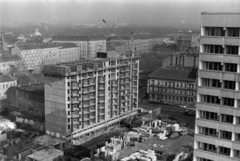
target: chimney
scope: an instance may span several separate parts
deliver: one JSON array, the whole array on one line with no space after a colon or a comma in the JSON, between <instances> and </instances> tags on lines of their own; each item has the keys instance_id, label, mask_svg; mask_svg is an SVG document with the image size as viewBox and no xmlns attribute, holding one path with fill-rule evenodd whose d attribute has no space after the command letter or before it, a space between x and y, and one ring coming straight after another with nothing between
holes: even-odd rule
<instances>
[{"instance_id":1,"label":"chimney","mask_svg":"<svg viewBox=\"0 0 240 161\"><path fill-rule=\"evenodd\" d=\"M171 66L173 66L173 54L171 54L170 65Z\"/></svg>"},{"instance_id":2,"label":"chimney","mask_svg":"<svg viewBox=\"0 0 240 161\"><path fill-rule=\"evenodd\" d=\"M183 55L182 62L182 66L185 66L185 61L184 63L185 59L185 55Z\"/></svg>"}]
</instances>

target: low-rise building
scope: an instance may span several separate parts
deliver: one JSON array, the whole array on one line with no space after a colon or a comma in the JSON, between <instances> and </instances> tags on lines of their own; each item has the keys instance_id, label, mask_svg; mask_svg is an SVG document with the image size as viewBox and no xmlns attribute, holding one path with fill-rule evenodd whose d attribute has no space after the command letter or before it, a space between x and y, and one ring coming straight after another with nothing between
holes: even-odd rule
<instances>
[{"instance_id":1,"label":"low-rise building","mask_svg":"<svg viewBox=\"0 0 240 161\"><path fill-rule=\"evenodd\" d=\"M8 55L4 56L0 56L0 73L5 74L13 73L21 64L21 62L22 62L20 57L17 55Z\"/></svg>"},{"instance_id":2,"label":"low-rise building","mask_svg":"<svg viewBox=\"0 0 240 161\"><path fill-rule=\"evenodd\" d=\"M45 148L39 151L37 151L27 156L26 159L28 161L56 161L54 160L59 161L64 160L63 151L57 149L51 148Z\"/></svg>"},{"instance_id":3,"label":"low-rise building","mask_svg":"<svg viewBox=\"0 0 240 161\"><path fill-rule=\"evenodd\" d=\"M17 80L16 78L9 75L0 75L0 100L7 99L7 96L5 92L12 86L17 86Z\"/></svg>"},{"instance_id":4,"label":"low-rise building","mask_svg":"<svg viewBox=\"0 0 240 161\"><path fill-rule=\"evenodd\" d=\"M159 102L168 104L183 105L191 107L195 107L196 97L196 90L197 72L197 68L183 67L167 67L165 68L160 68L154 72L149 75L147 88L147 92L149 95L149 101L154 102Z\"/></svg>"}]
</instances>

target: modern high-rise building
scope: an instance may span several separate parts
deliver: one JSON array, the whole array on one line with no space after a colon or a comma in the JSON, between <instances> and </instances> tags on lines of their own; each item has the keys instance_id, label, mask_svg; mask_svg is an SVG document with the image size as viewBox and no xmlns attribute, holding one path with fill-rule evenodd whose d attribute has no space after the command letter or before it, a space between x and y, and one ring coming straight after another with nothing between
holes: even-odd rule
<instances>
[{"instance_id":1,"label":"modern high-rise building","mask_svg":"<svg viewBox=\"0 0 240 161\"><path fill-rule=\"evenodd\" d=\"M240 13L202 13L201 18L201 30L200 51L199 62L198 85L197 99L196 120L195 128L194 151L194 161L240 161L240 76Z\"/></svg>"},{"instance_id":2,"label":"modern high-rise building","mask_svg":"<svg viewBox=\"0 0 240 161\"><path fill-rule=\"evenodd\" d=\"M43 72L45 80L45 113L46 133L50 135L71 140L74 145L83 143L96 136L108 131L112 127L117 126L121 120L136 114L138 107L139 61L139 56L128 56L130 57L108 58L97 58L67 63L63 63L54 65L50 65L44 66Z\"/></svg>"}]
</instances>

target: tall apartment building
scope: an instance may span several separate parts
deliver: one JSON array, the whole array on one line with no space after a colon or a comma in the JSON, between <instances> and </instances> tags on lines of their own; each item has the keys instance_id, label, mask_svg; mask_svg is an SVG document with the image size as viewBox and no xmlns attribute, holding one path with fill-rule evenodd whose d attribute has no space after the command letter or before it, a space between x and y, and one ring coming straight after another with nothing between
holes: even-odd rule
<instances>
[{"instance_id":1,"label":"tall apartment building","mask_svg":"<svg viewBox=\"0 0 240 161\"><path fill-rule=\"evenodd\" d=\"M74 43L78 46L80 47L80 51L82 59L83 58L95 58L98 51L99 52L106 52L106 45L107 47L106 41L106 37L102 36L81 36L63 35L57 35L52 37L52 42L57 43Z\"/></svg>"},{"instance_id":2,"label":"tall apartment building","mask_svg":"<svg viewBox=\"0 0 240 161\"><path fill-rule=\"evenodd\" d=\"M84 142L107 131L110 127L118 125L121 120L137 113L138 101L139 57L135 56L129 56L131 57L107 58L100 58L90 59L61 64L44 66L43 72L45 81L45 111L46 133L57 137L66 138L72 141L73 144L79 144Z\"/></svg>"},{"instance_id":3,"label":"tall apartment building","mask_svg":"<svg viewBox=\"0 0 240 161\"><path fill-rule=\"evenodd\" d=\"M194 161L240 161L240 88L239 84L240 64L240 13L202 13L201 18L201 29L200 52L199 62L198 85L197 99L196 120L195 128L194 151Z\"/></svg>"}]
</instances>

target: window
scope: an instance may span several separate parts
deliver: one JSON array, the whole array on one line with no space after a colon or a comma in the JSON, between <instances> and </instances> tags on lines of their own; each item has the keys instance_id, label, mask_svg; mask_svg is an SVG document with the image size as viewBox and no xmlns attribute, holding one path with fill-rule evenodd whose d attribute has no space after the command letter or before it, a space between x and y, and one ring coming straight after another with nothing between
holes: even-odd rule
<instances>
[{"instance_id":1,"label":"window","mask_svg":"<svg viewBox=\"0 0 240 161\"><path fill-rule=\"evenodd\" d=\"M219 154L230 156L230 153L231 149L230 148L222 147L220 145L219 150Z\"/></svg>"},{"instance_id":2,"label":"window","mask_svg":"<svg viewBox=\"0 0 240 161\"><path fill-rule=\"evenodd\" d=\"M232 124L233 122L233 116L231 115L221 114L221 122L230 123Z\"/></svg>"},{"instance_id":3,"label":"window","mask_svg":"<svg viewBox=\"0 0 240 161\"><path fill-rule=\"evenodd\" d=\"M235 88L236 82L234 81L224 81L224 89L228 89L235 90Z\"/></svg>"},{"instance_id":4,"label":"window","mask_svg":"<svg viewBox=\"0 0 240 161\"><path fill-rule=\"evenodd\" d=\"M220 131L220 138L224 139L231 140L232 136L232 132L224 131Z\"/></svg>"},{"instance_id":5,"label":"window","mask_svg":"<svg viewBox=\"0 0 240 161\"><path fill-rule=\"evenodd\" d=\"M222 105L234 107L234 99L233 98L229 98L223 97L222 100Z\"/></svg>"},{"instance_id":6,"label":"window","mask_svg":"<svg viewBox=\"0 0 240 161\"><path fill-rule=\"evenodd\" d=\"M201 95L201 102L215 104L220 104L220 100L218 96L205 95Z\"/></svg>"},{"instance_id":7,"label":"window","mask_svg":"<svg viewBox=\"0 0 240 161\"><path fill-rule=\"evenodd\" d=\"M239 50L238 46L226 46L226 54L238 55Z\"/></svg>"},{"instance_id":8,"label":"window","mask_svg":"<svg viewBox=\"0 0 240 161\"><path fill-rule=\"evenodd\" d=\"M200 111L200 118L202 118L210 120L218 121L218 114L213 112L204 111Z\"/></svg>"},{"instance_id":9,"label":"window","mask_svg":"<svg viewBox=\"0 0 240 161\"><path fill-rule=\"evenodd\" d=\"M232 72L237 72L237 64L229 63L225 63L225 71Z\"/></svg>"},{"instance_id":10,"label":"window","mask_svg":"<svg viewBox=\"0 0 240 161\"><path fill-rule=\"evenodd\" d=\"M234 157L239 158L240 158L240 150L234 150Z\"/></svg>"},{"instance_id":11,"label":"window","mask_svg":"<svg viewBox=\"0 0 240 161\"><path fill-rule=\"evenodd\" d=\"M239 125L240 125L240 117L237 117L236 124Z\"/></svg>"},{"instance_id":12,"label":"window","mask_svg":"<svg viewBox=\"0 0 240 161\"><path fill-rule=\"evenodd\" d=\"M215 145L211 144L204 143L198 142L198 145L199 149L203 149L202 150L216 153L217 150Z\"/></svg>"},{"instance_id":13,"label":"window","mask_svg":"<svg viewBox=\"0 0 240 161\"><path fill-rule=\"evenodd\" d=\"M70 127L72 126L68 125L68 129L72 128Z\"/></svg>"},{"instance_id":14,"label":"window","mask_svg":"<svg viewBox=\"0 0 240 161\"><path fill-rule=\"evenodd\" d=\"M225 36L225 29L224 31L223 27L205 27L205 36Z\"/></svg>"},{"instance_id":15,"label":"window","mask_svg":"<svg viewBox=\"0 0 240 161\"><path fill-rule=\"evenodd\" d=\"M203 64L203 69L209 70L213 70L222 71L222 66L220 62L210 62L204 61Z\"/></svg>"},{"instance_id":16,"label":"window","mask_svg":"<svg viewBox=\"0 0 240 161\"><path fill-rule=\"evenodd\" d=\"M203 48L205 53L214 53L223 54L224 52L224 47L223 49L222 45L204 45L203 47L205 48Z\"/></svg>"},{"instance_id":17,"label":"window","mask_svg":"<svg viewBox=\"0 0 240 161\"><path fill-rule=\"evenodd\" d=\"M204 127L199 127L199 133L205 135L217 137L218 136L217 131L216 129Z\"/></svg>"},{"instance_id":18,"label":"window","mask_svg":"<svg viewBox=\"0 0 240 161\"><path fill-rule=\"evenodd\" d=\"M197 161L214 161L209 159L203 158L199 158L198 156Z\"/></svg>"},{"instance_id":19,"label":"window","mask_svg":"<svg viewBox=\"0 0 240 161\"><path fill-rule=\"evenodd\" d=\"M240 133L235 133L235 141L239 141L240 143Z\"/></svg>"},{"instance_id":20,"label":"window","mask_svg":"<svg viewBox=\"0 0 240 161\"><path fill-rule=\"evenodd\" d=\"M202 86L209 87L221 88L222 84L221 86L222 83L219 81L221 80L215 79L202 78Z\"/></svg>"},{"instance_id":21,"label":"window","mask_svg":"<svg viewBox=\"0 0 240 161\"><path fill-rule=\"evenodd\" d=\"M227 28L227 36L232 37L239 37L239 28Z\"/></svg>"}]
</instances>

